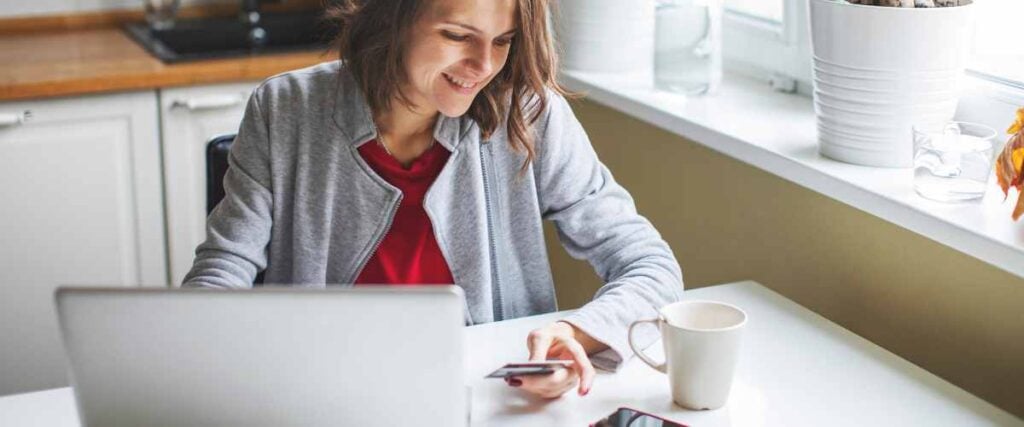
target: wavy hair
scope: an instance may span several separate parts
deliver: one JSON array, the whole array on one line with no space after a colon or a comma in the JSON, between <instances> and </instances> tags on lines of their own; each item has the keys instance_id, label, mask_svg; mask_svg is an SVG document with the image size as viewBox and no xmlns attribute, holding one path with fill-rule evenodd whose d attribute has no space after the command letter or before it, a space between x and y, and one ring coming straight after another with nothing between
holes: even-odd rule
<instances>
[{"instance_id":1,"label":"wavy hair","mask_svg":"<svg viewBox=\"0 0 1024 427\"><path fill-rule=\"evenodd\" d=\"M548 106L547 90L566 97L577 96L560 86L556 80L558 60L548 25L548 20L551 7L548 0L517 0L516 15L518 34L514 36L505 65L474 99L466 114L480 126L484 139L494 134L504 119L509 142L514 151L527 153L521 172L535 159L535 141L529 127L538 120ZM423 9L425 0L340 0L326 8L326 18L336 25L339 32L333 43L339 50L339 56L361 87L373 112L390 111L394 98L408 107L412 104L400 88L407 80L403 55L409 33Z\"/></svg>"}]
</instances>

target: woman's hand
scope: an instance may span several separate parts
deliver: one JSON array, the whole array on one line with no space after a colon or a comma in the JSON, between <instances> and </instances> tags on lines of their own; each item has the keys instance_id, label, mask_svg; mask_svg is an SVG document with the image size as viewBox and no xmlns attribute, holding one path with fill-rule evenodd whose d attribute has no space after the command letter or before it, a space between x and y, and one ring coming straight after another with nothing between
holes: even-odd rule
<instances>
[{"instance_id":1,"label":"woman's hand","mask_svg":"<svg viewBox=\"0 0 1024 427\"><path fill-rule=\"evenodd\" d=\"M559 321L532 331L528 336L527 343L530 353L529 361L542 361L550 359L573 360L573 365L568 369L558 368L552 375L513 377L506 379L510 386L519 387L529 392L545 398L556 398L562 395L578 383L578 394L582 396L588 393L596 373L587 354L607 347L566 322Z\"/></svg>"}]
</instances>

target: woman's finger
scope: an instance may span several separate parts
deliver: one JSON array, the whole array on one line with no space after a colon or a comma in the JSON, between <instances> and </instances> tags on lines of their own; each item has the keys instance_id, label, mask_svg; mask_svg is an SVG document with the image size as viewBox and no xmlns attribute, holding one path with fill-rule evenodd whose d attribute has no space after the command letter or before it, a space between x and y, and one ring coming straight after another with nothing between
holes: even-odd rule
<instances>
[{"instance_id":1,"label":"woman's finger","mask_svg":"<svg viewBox=\"0 0 1024 427\"><path fill-rule=\"evenodd\" d=\"M574 361L570 368L558 368L554 373L544 376L527 376L509 379L509 385L520 387L524 390L548 398L552 398L560 396L578 384L578 395L586 395L590 391L595 375L595 371L583 346L574 336L572 326L566 323L556 323L547 327L531 331L527 339L530 356L529 361L543 361L551 357Z\"/></svg>"},{"instance_id":2,"label":"woman's finger","mask_svg":"<svg viewBox=\"0 0 1024 427\"><path fill-rule=\"evenodd\" d=\"M546 360L554 337L549 333L543 330L535 330L530 333L528 337L528 347L530 351L529 361L542 361Z\"/></svg>"},{"instance_id":3,"label":"woman's finger","mask_svg":"<svg viewBox=\"0 0 1024 427\"><path fill-rule=\"evenodd\" d=\"M542 376L527 376L517 377L510 379L510 385L519 384L517 387L536 395L546 398L554 398L559 397L574 386L577 380L577 373L573 370L562 368L558 368L554 373Z\"/></svg>"},{"instance_id":4,"label":"woman's finger","mask_svg":"<svg viewBox=\"0 0 1024 427\"><path fill-rule=\"evenodd\" d=\"M582 396L588 394L595 375L595 371L582 345L577 341L573 339L559 341L570 354L574 361L573 367L580 379L579 383L578 394Z\"/></svg>"}]
</instances>

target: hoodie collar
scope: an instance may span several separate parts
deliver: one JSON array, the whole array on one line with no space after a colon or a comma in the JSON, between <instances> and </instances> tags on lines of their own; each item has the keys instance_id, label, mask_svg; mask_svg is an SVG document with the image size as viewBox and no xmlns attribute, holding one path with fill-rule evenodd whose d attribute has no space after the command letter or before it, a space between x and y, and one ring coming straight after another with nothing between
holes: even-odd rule
<instances>
[{"instance_id":1,"label":"hoodie collar","mask_svg":"<svg viewBox=\"0 0 1024 427\"><path fill-rule=\"evenodd\" d=\"M346 135L354 146L359 146L377 137L378 131L372 119L372 112L358 83L345 66L341 65L338 72L333 118L340 131ZM436 141L450 151L454 151L459 143L472 127L472 120L461 117L448 117L439 113L433 132Z\"/></svg>"}]
</instances>

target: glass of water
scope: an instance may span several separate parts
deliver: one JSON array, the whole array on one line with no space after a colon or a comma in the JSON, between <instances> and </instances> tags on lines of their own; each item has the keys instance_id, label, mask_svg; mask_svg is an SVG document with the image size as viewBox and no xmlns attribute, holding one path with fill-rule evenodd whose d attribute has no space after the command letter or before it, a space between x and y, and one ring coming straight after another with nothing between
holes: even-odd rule
<instances>
[{"instance_id":1,"label":"glass of water","mask_svg":"<svg viewBox=\"0 0 1024 427\"><path fill-rule=\"evenodd\" d=\"M917 125L913 127L914 149L914 188L921 196L938 201L953 202L973 200L982 198L986 191L994 160L996 131L981 124L962 122L943 122L933 124Z\"/></svg>"},{"instance_id":2,"label":"glass of water","mask_svg":"<svg viewBox=\"0 0 1024 427\"><path fill-rule=\"evenodd\" d=\"M655 85L658 89L690 95L710 94L716 92L722 78L722 0L656 0L655 50Z\"/></svg>"},{"instance_id":3,"label":"glass of water","mask_svg":"<svg viewBox=\"0 0 1024 427\"><path fill-rule=\"evenodd\" d=\"M181 0L143 0L145 4L145 18L152 29L159 30L169 29L174 26L174 20Z\"/></svg>"}]
</instances>

